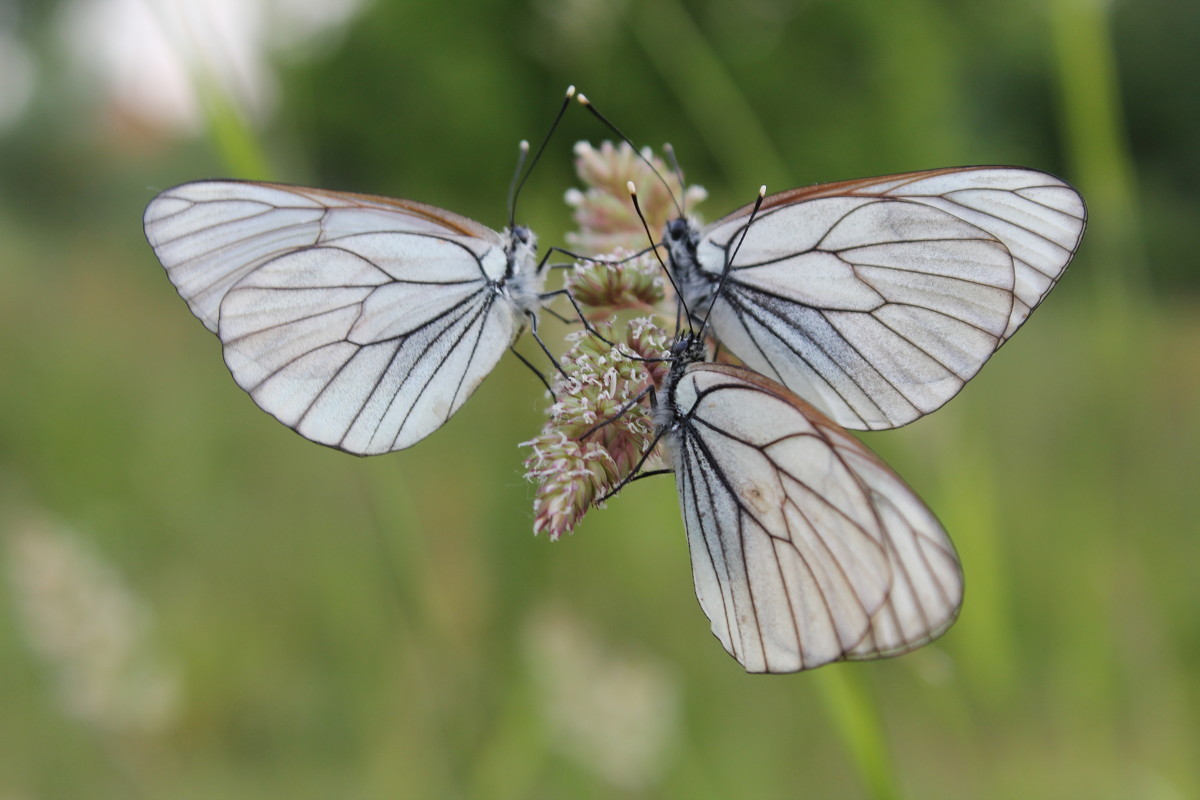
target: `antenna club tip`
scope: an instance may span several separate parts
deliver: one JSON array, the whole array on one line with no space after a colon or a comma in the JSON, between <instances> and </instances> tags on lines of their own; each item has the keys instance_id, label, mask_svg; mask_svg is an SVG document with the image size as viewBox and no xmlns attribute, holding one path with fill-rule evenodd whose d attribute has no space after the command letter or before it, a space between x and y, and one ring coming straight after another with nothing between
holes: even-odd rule
<instances>
[{"instance_id":1,"label":"antenna club tip","mask_svg":"<svg viewBox=\"0 0 1200 800\"><path fill-rule=\"evenodd\" d=\"M629 180L627 183L627 190L631 196L637 196L637 190L635 185L633 181Z\"/></svg>"},{"instance_id":2,"label":"antenna club tip","mask_svg":"<svg viewBox=\"0 0 1200 800\"><path fill-rule=\"evenodd\" d=\"M767 188L765 184L761 185L758 194L760 198L766 197L765 196Z\"/></svg>"},{"instance_id":3,"label":"antenna club tip","mask_svg":"<svg viewBox=\"0 0 1200 800\"><path fill-rule=\"evenodd\" d=\"M582 105L589 106L590 102L588 98L584 94L580 92L575 95L576 100Z\"/></svg>"},{"instance_id":4,"label":"antenna club tip","mask_svg":"<svg viewBox=\"0 0 1200 800\"><path fill-rule=\"evenodd\" d=\"M572 97L576 95L576 87L573 85L568 85L566 92L566 97L569 101Z\"/></svg>"}]
</instances>

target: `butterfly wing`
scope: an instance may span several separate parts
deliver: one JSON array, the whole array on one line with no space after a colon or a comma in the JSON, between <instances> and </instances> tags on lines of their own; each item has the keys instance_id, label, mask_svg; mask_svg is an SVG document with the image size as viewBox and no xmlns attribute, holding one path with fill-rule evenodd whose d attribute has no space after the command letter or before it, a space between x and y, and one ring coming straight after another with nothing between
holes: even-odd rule
<instances>
[{"instance_id":1,"label":"butterfly wing","mask_svg":"<svg viewBox=\"0 0 1200 800\"><path fill-rule=\"evenodd\" d=\"M177 289L197 317L221 339L226 362L237 383L266 411L310 440L357 454L375 454L408 447L436 429L454 413L489 372L512 341L519 327L516 311L494 288L509 267L504 237L459 215L410 201L273 184L230 181L204 181L180 186L157 195L145 212L145 234Z\"/></svg>"},{"instance_id":2,"label":"butterfly wing","mask_svg":"<svg viewBox=\"0 0 1200 800\"><path fill-rule=\"evenodd\" d=\"M900 654L933 640L952 624L962 599L962 575L953 547L937 519L897 475L857 440L789 390L744 368L699 362L688 367L669 395L675 417L667 441L681 501L698 599L723 647L750 672L793 672L844 659L861 660Z\"/></svg>"},{"instance_id":3,"label":"butterfly wing","mask_svg":"<svg viewBox=\"0 0 1200 800\"><path fill-rule=\"evenodd\" d=\"M749 229L750 205L702 230L696 260L710 294L732 256L735 260L710 317L714 334L749 366L809 399L843 427L881 430L902 425L936 409L953 397L1024 321L1060 277L1078 246L1087 214L1079 193L1056 177L1029 169L977 167L936 170L802 188L767 197ZM701 292L693 292L689 306L704 306Z\"/></svg>"}]
</instances>

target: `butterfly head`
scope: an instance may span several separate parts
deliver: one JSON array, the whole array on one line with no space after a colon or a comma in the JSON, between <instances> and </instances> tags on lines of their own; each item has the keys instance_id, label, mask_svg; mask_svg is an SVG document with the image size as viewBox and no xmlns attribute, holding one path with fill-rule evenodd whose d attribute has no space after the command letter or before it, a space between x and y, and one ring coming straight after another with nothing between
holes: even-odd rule
<instances>
[{"instance_id":1,"label":"butterfly head","mask_svg":"<svg viewBox=\"0 0 1200 800\"><path fill-rule=\"evenodd\" d=\"M532 231L526 226L515 225L510 228L509 232L514 245L525 244L536 247L536 240Z\"/></svg>"},{"instance_id":2,"label":"butterfly head","mask_svg":"<svg viewBox=\"0 0 1200 800\"><path fill-rule=\"evenodd\" d=\"M662 241L674 260L677 253L686 257L690 254L690 259L694 262L699 239L699 234L695 225L685 218L678 217L669 221L664 227Z\"/></svg>"},{"instance_id":3,"label":"butterfly head","mask_svg":"<svg viewBox=\"0 0 1200 800\"><path fill-rule=\"evenodd\" d=\"M662 395L653 412L653 418L660 431L669 430L677 424L679 412L675 399L675 390L688 367L692 364L706 361L707 353L703 336L692 332L682 332L672 343L669 350L670 367L662 386Z\"/></svg>"},{"instance_id":4,"label":"butterfly head","mask_svg":"<svg viewBox=\"0 0 1200 800\"><path fill-rule=\"evenodd\" d=\"M672 344L670 350L673 367L680 364L685 365L705 360L706 356L706 350L703 338L698 333L681 333Z\"/></svg>"}]
</instances>

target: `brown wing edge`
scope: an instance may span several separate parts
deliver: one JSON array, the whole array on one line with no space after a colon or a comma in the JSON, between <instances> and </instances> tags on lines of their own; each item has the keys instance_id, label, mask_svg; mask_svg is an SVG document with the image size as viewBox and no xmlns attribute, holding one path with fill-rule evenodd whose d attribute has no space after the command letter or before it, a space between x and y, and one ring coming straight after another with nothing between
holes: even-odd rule
<instances>
[{"instance_id":1,"label":"brown wing edge","mask_svg":"<svg viewBox=\"0 0 1200 800\"><path fill-rule=\"evenodd\" d=\"M500 243L501 238L498 232L472 219L438 207L416 201L363 193L334 190L284 183L235 179L209 179L189 182L183 185L202 183L223 183L257 185L302 196L327 207L330 199L339 201L336 205L380 208L401 211L443 226L453 233Z\"/></svg>"},{"instance_id":2,"label":"brown wing edge","mask_svg":"<svg viewBox=\"0 0 1200 800\"><path fill-rule=\"evenodd\" d=\"M897 184L888 189L888 194L897 194L904 183L911 183L937 176L956 173L989 170L1019 170L1032 173L1039 173L1068 186L1067 182L1051 173L1033 168L1004 165L976 165L972 166L948 167L825 183L820 183L791 189L769 195L765 198L759 213L780 206L818 198L842 196L879 196L883 193L870 190L883 184ZM715 227L739 216L747 216L753 211L754 203L748 203L705 227Z\"/></svg>"},{"instance_id":3,"label":"brown wing edge","mask_svg":"<svg viewBox=\"0 0 1200 800\"><path fill-rule=\"evenodd\" d=\"M728 376L745 382L796 407L827 439L845 447L850 447L884 471L921 503L944 531L944 527L916 492L885 462L865 444L814 406L781 384L742 365L708 362L700 362L691 366L690 370L701 369ZM845 661L867 661L902 655L920 648L939 638L951 628L961 613L962 600L961 589L963 584L960 565L960 594L957 605L949 616L925 635L896 647L880 649L873 652L856 655L848 651L840 658L813 666L812 668ZM957 562L958 557L952 541L947 534L945 540ZM871 640L872 632L869 628L863 641Z\"/></svg>"}]
</instances>

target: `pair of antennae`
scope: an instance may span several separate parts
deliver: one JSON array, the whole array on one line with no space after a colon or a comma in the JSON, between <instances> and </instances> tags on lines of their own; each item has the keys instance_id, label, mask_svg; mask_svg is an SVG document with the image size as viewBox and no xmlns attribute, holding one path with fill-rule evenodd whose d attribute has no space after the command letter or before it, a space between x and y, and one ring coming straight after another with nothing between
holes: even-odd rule
<instances>
[{"instance_id":1,"label":"pair of antennae","mask_svg":"<svg viewBox=\"0 0 1200 800\"><path fill-rule=\"evenodd\" d=\"M686 212L680 200L686 201L686 197L677 199L672 187L647 156L610 120L597 109L586 96L581 93L577 96L578 102L622 140L660 181L666 190L678 214L678 218L686 220ZM673 289L690 327L691 327L691 314L673 277L658 251L659 243L651 231L639 204L636 187L633 181L627 181L627 188L635 211L651 244L650 250L653 251ZM663 150L667 155L682 192L686 186L684 177L673 148L668 144L663 144Z\"/></svg>"},{"instance_id":2,"label":"pair of antennae","mask_svg":"<svg viewBox=\"0 0 1200 800\"><path fill-rule=\"evenodd\" d=\"M686 214L681 202L685 197L678 199L670 185L646 155L613 123L595 107L585 95L579 93L576 99L633 150L665 187L680 218L686 221ZM693 331L693 336L703 337L716 302L719 297L736 257L765 198L766 186L762 185L749 218L733 251L726 263L702 321L700 331ZM692 316L681 291L658 251L659 244L651 231L639 205L636 187L630 180L627 186L635 210L652 245L653 250L674 290L679 303L691 329ZM664 144L662 149L669 161L682 191L687 186L672 145Z\"/></svg>"},{"instance_id":3,"label":"pair of antennae","mask_svg":"<svg viewBox=\"0 0 1200 800\"><path fill-rule=\"evenodd\" d=\"M610 120L592 105L591 101L580 92L577 96L577 101L614 133L620 139L631 148L637 157L642 160L663 185L672 201L680 218L685 220L686 216L685 210L676 196L670 185L646 155ZM668 144L664 144L663 149L682 190L685 185L684 176L676 158L673 148Z\"/></svg>"},{"instance_id":4,"label":"pair of antennae","mask_svg":"<svg viewBox=\"0 0 1200 800\"><path fill-rule=\"evenodd\" d=\"M529 151L529 142L523 139L519 144L519 152L517 165L509 187L507 203L509 214L509 226L510 230L515 224L515 204L520 191L523 187L543 153L566 111L572 98L576 96L575 85L570 85L567 89L559 109L551 125L529 165L528 169L523 171Z\"/></svg>"},{"instance_id":5,"label":"pair of antennae","mask_svg":"<svg viewBox=\"0 0 1200 800\"><path fill-rule=\"evenodd\" d=\"M633 150L637 157L641 159L664 186L681 219L686 217L685 210L677 199L670 185L653 164L614 123L598 111L584 94L577 93L575 85L569 85L559 109L539 147L527 169L525 168L530 146L528 140L522 140L519 144L518 162L511 181L508 194L509 226L515 225L515 204L520 192L543 153L573 98L586 108ZM668 144L664 144L663 149L682 188L685 184L683 174L672 147Z\"/></svg>"},{"instance_id":6,"label":"pair of antennae","mask_svg":"<svg viewBox=\"0 0 1200 800\"><path fill-rule=\"evenodd\" d=\"M546 148L573 98L604 124L641 159L662 184L676 209L680 219L686 220L686 213L682 203L687 195L677 198L670 184L645 154L610 120L598 110L584 94L576 92L575 85L570 85L555 117L526 170L525 166L530 144L525 140L520 141L518 162L508 192L509 228L515 226L515 205L520 192ZM726 263L702 321L700 331L693 331L694 336L703 337L716 303L738 253L764 200L766 188L764 184L760 189L753 209L735 248ZM636 186L630 180L627 185L634 208L651 244L651 249L672 286L690 329L692 324L692 314L673 276L658 251L659 244L649 227L638 201ZM682 191L686 185L683 173L672 147L665 143L663 149Z\"/></svg>"},{"instance_id":7,"label":"pair of antennae","mask_svg":"<svg viewBox=\"0 0 1200 800\"><path fill-rule=\"evenodd\" d=\"M736 258L757 215L765 198L766 186L761 185L748 221L742 229L737 244L725 264L717 284L712 293L708 307L702 318L700 329L692 332L696 337L702 338L710 321L712 312L735 262ZM676 283L671 271L664 262L658 251L658 245L656 244L650 248L654 253L673 288L677 299L685 314L690 329L692 322L692 315L683 294ZM636 187L630 180L627 185L632 202L645 231L653 242L653 237L638 202Z\"/></svg>"}]
</instances>

